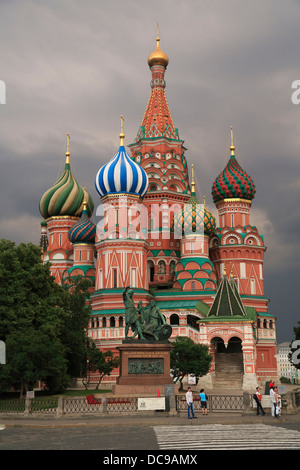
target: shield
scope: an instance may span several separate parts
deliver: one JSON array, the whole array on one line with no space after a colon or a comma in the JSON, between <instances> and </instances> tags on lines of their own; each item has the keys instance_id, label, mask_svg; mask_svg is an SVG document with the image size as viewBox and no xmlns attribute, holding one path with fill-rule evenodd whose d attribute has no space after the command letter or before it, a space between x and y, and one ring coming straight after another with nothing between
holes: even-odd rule
<instances>
[{"instance_id":1,"label":"shield","mask_svg":"<svg viewBox=\"0 0 300 470\"><path fill-rule=\"evenodd\" d=\"M172 332L172 327L168 324L165 323L161 328L159 332L159 340L163 341L164 340L168 339L171 336Z\"/></svg>"}]
</instances>

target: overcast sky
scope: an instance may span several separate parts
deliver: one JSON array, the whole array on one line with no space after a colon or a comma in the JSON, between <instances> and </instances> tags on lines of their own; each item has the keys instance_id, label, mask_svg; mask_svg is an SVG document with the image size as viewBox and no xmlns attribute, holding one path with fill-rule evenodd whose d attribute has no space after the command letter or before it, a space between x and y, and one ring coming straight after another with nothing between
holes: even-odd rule
<instances>
[{"instance_id":1,"label":"overcast sky","mask_svg":"<svg viewBox=\"0 0 300 470\"><path fill-rule=\"evenodd\" d=\"M265 294L270 300L270 312L276 316L278 343L294 339L293 327L299 322L300 211L300 106L292 103L292 82L300 79L300 2L289 0L206 0L130 0L0 0L0 79L6 83L6 104L0 104L0 198L1 202L0 237L20 241L39 243L41 218L38 208L40 198L61 174L65 163L66 133L70 132L71 165L78 182L89 191L97 207L99 199L94 187L94 179L99 167L112 158L119 146L120 114L124 115L125 145L134 142L150 93L151 74L147 62L148 55L155 49L156 27L159 23L162 50L169 56L169 64L166 74L166 95L175 126L187 149L186 155L189 165L195 164L198 197L205 195L208 206L217 215L211 196L211 184L229 160L230 126L233 126L237 160L255 181L256 192L251 211L251 222L264 237L267 248L264 265Z\"/></svg>"}]
</instances>

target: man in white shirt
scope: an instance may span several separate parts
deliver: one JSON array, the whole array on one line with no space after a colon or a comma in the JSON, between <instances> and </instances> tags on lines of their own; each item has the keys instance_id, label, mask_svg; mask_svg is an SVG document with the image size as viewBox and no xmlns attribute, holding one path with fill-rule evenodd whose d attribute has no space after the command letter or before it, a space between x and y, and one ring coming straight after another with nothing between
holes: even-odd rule
<instances>
[{"instance_id":1,"label":"man in white shirt","mask_svg":"<svg viewBox=\"0 0 300 470\"><path fill-rule=\"evenodd\" d=\"M190 387L188 387L188 389L186 393L186 400L188 407L188 419L190 419L195 418L193 404L193 395Z\"/></svg>"},{"instance_id":2,"label":"man in white shirt","mask_svg":"<svg viewBox=\"0 0 300 470\"><path fill-rule=\"evenodd\" d=\"M275 416L273 417L278 418L277 407L277 395L276 391L277 387L271 387L270 390L270 397L272 410L272 416Z\"/></svg>"}]
</instances>

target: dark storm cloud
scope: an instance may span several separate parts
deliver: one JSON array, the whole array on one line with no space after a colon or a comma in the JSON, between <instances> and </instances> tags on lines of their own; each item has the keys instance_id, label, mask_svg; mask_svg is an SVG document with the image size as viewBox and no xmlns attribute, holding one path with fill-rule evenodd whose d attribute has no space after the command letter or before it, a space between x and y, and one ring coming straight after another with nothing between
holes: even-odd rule
<instances>
[{"instance_id":1,"label":"dark storm cloud","mask_svg":"<svg viewBox=\"0 0 300 470\"><path fill-rule=\"evenodd\" d=\"M41 218L38 209L39 198L56 180L63 168L66 145L66 131L71 133L71 165L77 180L90 191L97 207L98 197L94 187L94 177L99 168L114 155L119 145L120 113L125 116L125 144L133 143L150 94L150 73L146 59L155 47L156 23L160 25L161 47L169 55L169 64L166 74L166 94L174 122L188 150L186 154L189 164L196 163L197 190L200 197L206 196L207 205L217 215L211 199L211 187L214 179L225 166L229 157L229 126L233 126L238 161L254 179L257 191L252 207L251 220L264 236L268 247L264 266L266 295L271 298L270 311L277 316L279 341L289 339L297 314L297 289L295 279L299 263L300 131L300 106L291 104L292 82L300 78L299 52L300 36L300 5L293 1L228 1L170 0L143 2L137 0L111 1L88 0L36 1L25 0L0 2L1 80L5 81L7 89L7 104L0 106L1 211L0 235L10 239L38 242Z\"/></svg>"}]
</instances>

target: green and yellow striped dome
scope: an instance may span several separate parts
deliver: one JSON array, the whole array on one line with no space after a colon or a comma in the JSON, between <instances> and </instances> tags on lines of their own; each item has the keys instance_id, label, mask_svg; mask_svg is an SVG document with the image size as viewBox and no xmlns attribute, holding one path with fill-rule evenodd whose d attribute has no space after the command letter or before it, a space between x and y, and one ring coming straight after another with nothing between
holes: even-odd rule
<instances>
[{"instance_id":1,"label":"green and yellow striped dome","mask_svg":"<svg viewBox=\"0 0 300 470\"><path fill-rule=\"evenodd\" d=\"M179 232L181 231L182 235L200 234L202 229L205 235L212 235L216 228L216 221L214 216L206 209L204 204L200 204L193 193L189 201L178 213L174 215L174 231Z\"/></svg>"},{"instance_id":2,"label":"green and yellow striped dome","mask_svg":"<svg viewBox=\"0 0 300 470\"><path fill-rule=\"evenodd\" d=\"M174 215L174 232L184 235L201 234L203 230L205 235L212 235L216 228L216 222L215 218L210 211L206 210L205 204L200 204L196 196L194 179L193 177L192 183L192 187L191 196L188 202L184 206L181 210Z\"/></svg>"},{"instance_id":3,"label":"green and yellow striped dome","mask_svg":"<svg viewBox=\"0 0 300 470\"><path fill-rule=\"evenodd\" d=\"M86 200L87 211L89 216L91 216L93 212L94 206L93 202L86 189L81 187L74 177L71 170L69 160L70 155L69 148L67 148L66 157L66 161L63 173L53 186L45 192L40 201L39 207L41 215L46 219L56 216L69 216L80 217L83 211L84 204L84 200Z\"/></svg>"}]
</instances>

